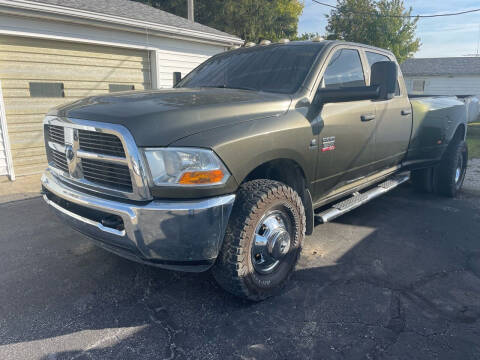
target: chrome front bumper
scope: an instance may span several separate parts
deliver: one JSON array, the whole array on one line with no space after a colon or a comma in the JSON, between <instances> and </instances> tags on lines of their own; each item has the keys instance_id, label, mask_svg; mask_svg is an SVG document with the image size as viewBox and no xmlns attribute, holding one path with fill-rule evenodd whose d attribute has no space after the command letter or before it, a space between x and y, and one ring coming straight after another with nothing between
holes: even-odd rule
<instances>
[{"instance_id":1,"label":"chrome front bumper","mask_svg":"<svg viewBox=\"0 0 480 360\"><path fill-rule=\"evenodd\" d=\"M123 202L102 198L79 191L64 183L55 175L47 169L42 178L45 200L59 217L73 228L90 237L100 246L129 259L165 268L186 271L203 271L208 269L214 262L219 252L235 198L234 194L205 199L180 201L158 200L140 204ZM116 218L115 226L111 227L105 220Z\"/></svg>"}]
</instances>

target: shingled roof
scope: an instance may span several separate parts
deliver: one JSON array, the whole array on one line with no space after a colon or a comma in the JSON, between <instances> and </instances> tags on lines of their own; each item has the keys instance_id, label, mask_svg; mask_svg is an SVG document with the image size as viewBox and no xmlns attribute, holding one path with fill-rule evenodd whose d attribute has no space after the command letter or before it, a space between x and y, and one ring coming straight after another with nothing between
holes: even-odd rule
<instances>
[{"instance_id":1,"label":"shingled roof","mask_svg":"<svg viewBox=\"0 0 480 360\"><path fill-rule=\"evenodd\" d=\"M37 3L41 3L86 11L137 20L163 25L175 27L182 29L191 30L205 33L233 38L240 40L238 37L195 22L192 22L187 19L135 1L127 0L32 0Z\"/></svg>"},{"instance_id":2,"label":"shingled roof","mask_svg":"<svg viewBox=\"0 0 480 360\"><path fill-rule=\"evenodd\" d=\"M401 64L402 73L406 76L451 75L480 75L480 57L448 57L444 58L414 58L406 60L405 62Z\"/></svg>"}]
</instances>

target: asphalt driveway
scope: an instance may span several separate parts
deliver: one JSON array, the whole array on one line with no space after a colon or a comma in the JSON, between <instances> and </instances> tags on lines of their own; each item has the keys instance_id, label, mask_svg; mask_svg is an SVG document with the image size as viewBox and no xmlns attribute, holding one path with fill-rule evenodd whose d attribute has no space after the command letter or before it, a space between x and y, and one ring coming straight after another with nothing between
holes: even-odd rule
<instances>
[{"instance_id":1,"label":"asphalt driveway","mask_svg":"<svg viewBox=\"0 0 480 360\"><path fill-rule=\"evenodd\" d=\"M122 259L90 244L87 239L63 225L53 217L39 197L0 204L0 359L352 359L480 359L480 195L467 191L455 200L416 194L406 185L326 225L316 226L314 235L307 238L299 266L283 295L260 303L250 303L239 300L223 292L208 274L186 274L170 272L141 265Z\"/></svg>"}]
</instances>

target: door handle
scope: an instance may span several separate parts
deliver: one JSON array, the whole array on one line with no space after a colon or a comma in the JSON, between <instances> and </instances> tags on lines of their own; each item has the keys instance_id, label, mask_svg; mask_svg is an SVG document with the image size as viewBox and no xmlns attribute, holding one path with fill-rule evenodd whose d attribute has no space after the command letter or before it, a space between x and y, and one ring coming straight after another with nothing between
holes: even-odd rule
<instances>
[{"instance_id":1,"label":"door handle","mask_svg":"<svg viewBox=\"0 0 480 360\"><path fill-rule=\"evenodd\" d=\"M361 121L364 122L370 121L374 119L375 119L375 114L363 114L365 115L361 115Z\"/></svg>"},{"instance_id":2,"label":"door handle","mask_svg":"<svg viewBox=\"0 0 480 360\"><path fill-rule=\"evenodd\" d=\"M401 115L404 116L409 115L411 114L411 110L401 110Z\"/></svg>"}]
</instances>

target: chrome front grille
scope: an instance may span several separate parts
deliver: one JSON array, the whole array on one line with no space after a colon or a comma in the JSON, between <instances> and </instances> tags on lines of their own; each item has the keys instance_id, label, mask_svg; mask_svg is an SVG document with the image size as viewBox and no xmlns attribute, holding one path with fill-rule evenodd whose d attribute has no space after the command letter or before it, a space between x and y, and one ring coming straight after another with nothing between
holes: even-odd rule
<instances>
[{"instance_id":1,"label":"chrome front grille","mask_svg":"<svg viewBox=\"0 0 480 360\"><path fill-rule=\"evenodd\" d=\"M52 162L55 167L63 171L68 173L69 169L68 170L68 165L65 153L52 149L49 149L50 153Z\"/></svg>"},{"instance_id":2,"label":"chrome front grille","mask_svg":"<svg viewBox=\"0 0 480 360\"><path fill-rule=\"evenodd\" d=\"M125 157L125 154L122 143L118 137L114 135L106 133L100 133L89 131L83 130L79 130L78 132L80 148L83 150L103 154L120 157Z\"/></svg>"},{"instance_id":3,"label":"chrome front grille","mask_svg":"<svg viewBox=\"0 0 480 360\"><path fill-rule=\"evenodd\" d=\"M49 140L55 143L62 144L66 143L65 142L64 132L64 128L60 126L50 125L49 127L48 125L48 130Z\"/></svg>"},{"instance_id":4,"label":"chrome front grille","mask_svg":"<svg viewBox=\"0 0 480 360\"><path fill-rule=\"evenodd\" d=\"M145 175L143 160L129 132L123 126L72 119L65 119L54 117L47 117L44 122L45 137L49 166L63 179L73 185L112 196L119 196L134 200L147 200L151 198Z\"/></svg>"},{"instance_id":5,"label":"chrome front grille","mask_svg":"<svg viewBox=\"0 0 480 360\"><path fill-rule=\"evenodd\" d=\"M125 191L132 191L132 185L129 170L127 166L113 163L108 163L90 159L82 159L83 177L89 181L111 187L119 188Z\"/></svg>"}]
</instances>

